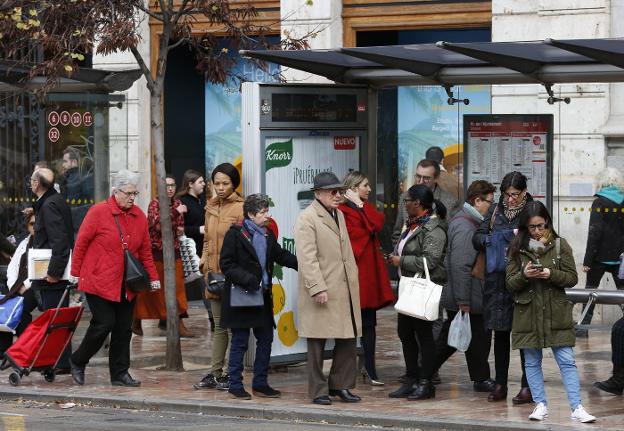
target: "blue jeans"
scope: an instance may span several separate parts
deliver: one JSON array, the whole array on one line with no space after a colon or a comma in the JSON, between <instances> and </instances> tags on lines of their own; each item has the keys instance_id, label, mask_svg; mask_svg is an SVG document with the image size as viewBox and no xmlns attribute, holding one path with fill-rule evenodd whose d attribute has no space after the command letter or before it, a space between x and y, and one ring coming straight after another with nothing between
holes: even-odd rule
<instances>
[{"instance_id":1,"label":"blue jeans","mask_svg":"<svg viewBox=\"0 0 624 431\"><path fill-rule=\"evenodd\" d=\"M566 391L570 407L573 411L581 404L580 389L580 383L572 347L552 347L553 354L559 367L564 387ZM542 368L542 348L538 349L522 349L525 357L525 365L526 375L533 399L537 403L541 402L547 404L544 386L544 380Z\"/></svg>"},{"instance_id":2,"label":"blue jeans","mask_svg":"<svg viewBox=\"0 0 624 431\"><path fill-rule=\"evenodd\" d=\"M253 370L253 375L252 388L257 388L269 385L267 380L273 335L273 329L272 325L268 324L264 326L252 328L256 341L256 352ZM231 341L229 361L229 385L230 389L243 389L242 375L244 368L244 356L248 348L248 344L250 328L231 328Z\"/></svg>"}]
</instances>

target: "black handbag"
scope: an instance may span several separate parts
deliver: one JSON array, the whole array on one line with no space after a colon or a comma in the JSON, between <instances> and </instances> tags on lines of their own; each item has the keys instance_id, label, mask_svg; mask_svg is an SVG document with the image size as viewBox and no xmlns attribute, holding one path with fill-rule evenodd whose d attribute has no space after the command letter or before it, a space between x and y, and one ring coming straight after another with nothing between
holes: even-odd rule
<instances>
[{"instance_id":1,"label":"black handbag","mask_svg":"<svg viewBox=\"0 0 624 431\"><path fill-rule=\"evenodd\" d=\"M142 263L131 253L125 240L117 217L115 214L114 219L119 231L120 237L124 251L124 279L126 288L134 293L138 293L151 290L149 276Z\"/></svg>"},{"instance_id":2,"label":"black handbag","mask_svg":"<svg viewBox=\"0 0 624 431\"><path fill-rule=\"evenodd\" d=\"M224 288L225 280L225 276L221 273L209 271L208 276L208 284L206 287L207 291L212 295L213 299L217 299L221 297Z\"/></svg>"},{"instance_id":3,"label":"black handbag","mask_svg":"<svg viewBox=\"0 0 624 431\"><path fill-rule=\"evenodd\" d=\"M262 307L264 304L264 289L261 287L257 289L253 290L249 290L237 285L233 284L231 285L230 302L230 306L233 308L256 307Z\"/></svg>"}]
</instances>

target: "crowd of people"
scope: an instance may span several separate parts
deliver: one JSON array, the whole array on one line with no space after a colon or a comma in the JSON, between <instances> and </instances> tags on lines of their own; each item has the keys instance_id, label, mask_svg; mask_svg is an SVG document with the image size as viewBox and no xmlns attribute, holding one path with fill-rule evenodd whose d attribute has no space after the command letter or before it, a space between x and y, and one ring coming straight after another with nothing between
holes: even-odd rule
<instances>
[{"instance_id":1,"label":"crowd of people","mask_svg":"<svg viewBox=\"0 0 624 431\"><path fill-rule=\"evenodd\" d=\"M435 398L440 368L456 350L446 342L455 315L469 315L471 340L465 356L474 391L486 393L489 403L507 400L511 349L519 350L522 371L521 390L511 401L515 404L536 403L529 419L542 421L549 415L541 365L543 348L552 348L575 422L593 422L596 418L583 409L573 347L577 336L587 335L575 330L571 306L564 289L575 286L579 280L570 243L558 235L547 207L530 195L525 174L510 171L501 180L499 189L484 179L472 182L465 193L455 182L449 191L442 187L443 161L435 150L417 164L414 184L401 195L391 250L383 251L378 237L386 220L371 200L369 179L362 172L350 171L342 181L333 172L321 172L313 178L314 201L299 214L294 230L296 255L280 247L269 211L270 198L260 193L242 197L236 190L242 180L236 167L225 162L211 172L209 188L200 172L188 170L178 188L174 176L166 176L166 187L175 242L177 313L181 337L195 336L183 323L188 314L178 236L194 239L201 270L210 288L204 292L213 331L210 372L194 385L197 390L223 389L239 400L252 398L243 383L243 360L251 331L257 341L251 388L254 396L277 398L282 393L268 384L268 373L274 329L272 283L274 264L298 271L298 332L307 342L307 385L309 398L314 404L329 405L336 400L349 403L362 401L353 391L359 373L372 386L384 386L375 364L377 311L395 302L388 269L395 267L399 277L413 277L427 270L432 282L444 286L440 309L447 318L430 321L398 313L397 328L405 365L400 386L387 395L412 401ZM17 335L30 323L32 310L56 308L68 283L75 282L86 298L92 317L83 340L74 351L70 344L59 361L57 373L70 373L77 384L84 385L86 366L110 335L109 366L112 385L137 386L141 383L129 374L131 336L143 334L141 320L157 319L161 328L167 327L164 288L163 246L159 202L152 199L146 215L136 204L139 176L123 170L113 176L111 197L89 209L75 236L71 212L65 199L55 190L54 171L39 166L30 177L31 191L38 197L33 209L24 213L29 234L15 250L10 265L9 292L2 301L16 295L24 296L24 311ZM611 273L619 290L624 284L618 273L624 250L624 189L621 174L610 167L598 176L583 269L587 274L587 287L596 287L605 273ZM624 389L624 318L615 323L612 333L613 376L594 385L605 391L621 395ZM150 290L138 293L124 285L125 251L135 256L148 273ZM28 248L51 248L52 256L45 279L29 281L24 267ZM322 371L327 340L333 340L332 363L328 376ZM12 345L12 334L0 333L0 351ZM492 379L488 360L493 337L495 375ZM72 252L69 280L61 278ZM358 365L357 342L360 337L363 354Z\"/></svg>"}]
</instances>

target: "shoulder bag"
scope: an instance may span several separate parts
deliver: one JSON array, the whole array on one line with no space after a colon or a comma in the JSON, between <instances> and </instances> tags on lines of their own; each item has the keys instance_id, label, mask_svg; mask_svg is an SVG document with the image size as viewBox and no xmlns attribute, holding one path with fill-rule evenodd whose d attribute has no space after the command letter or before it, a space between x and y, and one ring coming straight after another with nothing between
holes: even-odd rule
<instances>
[{"instance_id":1,"label":"shoulder bag","mask_svg":"<svg viewBox=\"0 0 624 431\"><path fill-rule=\"evenodd\" d=\"M439 313L439 306L442 290L442 286L431 281L426 260L423 256L423 261L425 276L424 280L417 274L413 277L408 277L402 276L399 283L399 298L395 305L395 309L400 313L423 320L429 321L433 321L437 320Z\"/></svg>"},{"instance_id":2,"label":"shoulder bag","mask_svg":"<svg viewBox=\"0 0 624 431\"><path fill-rule=\"evenodd\" d=\"M126 288L135 293L138 293L150 290L150 283L149 276L142 263L131 253L125 240L118 220L118 216L114 215L115 222L118 229L124 253L124 280Z\"/></svg>"},{"instance_id":3,"label":"shoulder bag","mask_svg":"<svg viewBox=\"0 0 624 431\"><path fill-rule=\"evenodd\" d=\"M264 304L264 295L262 286L254 290L247 290L242 287L235 284L231 284L230 301L230 306L233 308L256 307L262 307Z\"/></svg>"},{"instance_id":4,"label":"shoulder bag","mask_svg":"<svg viewBox=\"0 0 624 431\"><path fill-rule=\"evenodd\" d=\"M208 282L205 293L207 298L213 300L220 300L223 292L225 281L225 276L221 273L210 271L208 274Z\"/></svg>"}]
</instances>

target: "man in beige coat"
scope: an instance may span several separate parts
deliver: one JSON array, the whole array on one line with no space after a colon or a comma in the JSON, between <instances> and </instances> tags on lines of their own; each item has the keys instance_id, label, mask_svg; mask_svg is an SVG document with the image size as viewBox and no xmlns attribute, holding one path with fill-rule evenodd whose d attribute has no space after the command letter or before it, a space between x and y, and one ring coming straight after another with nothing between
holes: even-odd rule
<instances>
[{"instance_id":1,"label":"man in beige coat","mask_svg":"<svg viewBox=\"0 0 624 431\"><path fill-rule=\"evenodd\" d=\"M356 337L361 336L361 319L359 295L358 272L342 212L337 209L341 201L342 184L332 172L322 172L314 178L315 201L299 215L295 228L295 241L299 267L299 286L298 307L299 335L307 338L307 356L308 394L315 404L328 405L332 402L329 396L335 396L344 402L357 402L361 399L348 390L355 387L357 370L356 361ZM333 360L328 379L323 372L323 354L327 339L334 339Z\"/></svg>"}]
</instances>

